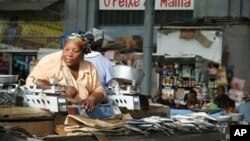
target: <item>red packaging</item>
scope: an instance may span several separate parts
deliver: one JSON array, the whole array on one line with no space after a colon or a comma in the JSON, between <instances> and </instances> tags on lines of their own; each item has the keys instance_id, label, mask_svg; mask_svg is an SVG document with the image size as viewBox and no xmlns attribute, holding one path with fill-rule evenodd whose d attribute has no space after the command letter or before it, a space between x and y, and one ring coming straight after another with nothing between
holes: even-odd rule
<instances>
[{"instance_id":1,"label":"red packaging","mask_svg":"<svg viewBox=\"0 0 250 141\"><path fill-rule=\"evenodd\" d=\"M232 89L230 89L228 93L229 98L235 101L236 102L243 102L244 100L244 98L245 96L243 91Z\"/></svg>"},{"instance_id":2,"label":"red packaging","mask_svg":"<svg viewBox=\"0 0 250 141\"><path fill-rule=\"evenodd\" d=\"M246 80L236 77L233 77L232 81L231 82L231 87L236 90L243 90L245 86Z\"/></svg>"}]
</instances>

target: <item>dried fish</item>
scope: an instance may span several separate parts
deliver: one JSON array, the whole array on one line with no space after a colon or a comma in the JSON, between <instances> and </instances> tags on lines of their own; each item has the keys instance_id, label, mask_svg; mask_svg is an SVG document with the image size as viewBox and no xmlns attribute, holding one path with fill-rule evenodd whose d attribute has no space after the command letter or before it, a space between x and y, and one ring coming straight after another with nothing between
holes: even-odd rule
<instances>
[{"instance_id":1,"label":"dried fish","mask_svg":"<svg viewBox=\"0 0 250 141\"><path fill-rule=\"evenodd\" d=\"M150 135L149 134L147 131L143 131L140 129L134 126L129 125L125 125L126 128L131 130L134 131L141 133L146 136Z\"/></svg>"},{"instance_id":2,"label":"dried fish","mask_svg":"<svg viewBox=\"0 0 250 141\"><path fill-rule=\"evenodd\" d=\"M212 123L211 123L207 121L212 121L214 120L210 116L205 113L195 113L197 114L183 115L176 115L171 117L171 119L157 116L153 116L141 119L142 120L137 120L133 119L131 120L127 120L125 125L128 129L147 135L150 133L148 132L156 131L161 132L169 136L173 134L174 134L175 129L176 130L187 132L191 132L195 131L196 132L209 131L214 130L216 126Z\"/></svg>"},{"instance_id":3,"label":"dried fish","mask_svg":"<svg viewBox=\"0 0 250 141\"><path fill-rule=\"evenodd\" d=\"M161 121L157 119L151 118L143 118L143 121L149 123L154 123L152 124L158 123L162 122Z\"/></svg>"},{"instance_id":4,"label":"dried fish","mask_svg":"<svg viewBox=\"0 0 250 141\"><path fill-rule=\"evenodd\" d=\"M172 123L164 123L165 126L172 129L176 129L177 128L176 124Z\"/></svg>"},{"instance_id":5,"label":"dried fish","mask_svg":"<svg viewBox=\"0 0 250 141\"><path fill-rule=\"evenodd\" d=\"M199 123L199 125L205 126L206 128L210 128L210 129L215 127L215 125L211 123L204 120L199 119L195 120Z\"/></svg>"},{"instance_id":6,"label":"dried fish","mask_svg":"<svg viewBox=\"0 0 250 141\"><path fill-rule=\"evenodd\" d=\"M204 112L196 112L198 113L194 113L187 115L195 118L200 117L214 121L215 121L217 120L213 117Z\"/></svg>"},{"instance_id":7,"label":"dried fish","mask_svg":"<svg viewBox=\"0 0 250 141\"><path fill-rule=\"evenodd\" d=\"M175 120L182 119L191 119L193 118L187 115L173 115L175 116L171 116L171 119Z\"/></svg>"},{"instance_id":8,"label":"dried fish","mask_svg":"<svg viewBox=\"0 0 250 141\"><path fill-rule=\"evenodd\" d=\"M190 119L179 119L178 121L182 123L183 124L199 124L195 121Z\"/></svg>"},{"instance_id":9,"label":"dried fish","mask_svg":"<svg viewBox=\"0 0 250 141\"><path fill-rule=\"evenodd\" d=\"M180 126L179 127L178 125L177 130L187 132L191 131L190 130L189 128L184 128Z\"/></svg>"},{"instance_id":10,"label":"dried fish","mask_svg":"<svg viewBox=\"0 0 250 141\"><path fill-rule=\"evenodd\" d=\"M161 128L172 135L174 134L174 129L168 128L165 126L161 126Z\"/></svg>"},{"instance_id":11,"label":"dried fish","mask_svg":"<svg viewBox=\"0 0 250 141\"><path fill-rule=\"evenodd\" d=\"M145 124L145 122L141 120L127 120L126 123L130 125L141 125Z\"/></svg>"},{"instance_id":12,"label":"dried fish","mask_svg":"<svg viewBox=\"0 0 250 141\"><path fill-rule=\"evenodd\" d=\"M153 124L146 124L142 125L139 125L139 127L148 128L153 126Z\"/></svg>"},{"instance_id":13,"label":"dried fish","mask_svg":"<svg viewBox=\"0 0 250 141\"><path fill-rule=\"evenodd\" d=\"M158 116L152 116L148 118L151 118L149 119L158 120L160 122L173 122L173 120L171 119Z\"/></svg>"},{"instance_id":14,"label":"dried fish","mask_svg":"<svg viewBox=\"0 0 250 141\"><path fill-rule=\"evenodd\" d=\"M161 131L168 136L170 136L170 133L162 128L160 128L156 126L156 130L157 128L160 132Z\"/></svg>"}]
</instances>

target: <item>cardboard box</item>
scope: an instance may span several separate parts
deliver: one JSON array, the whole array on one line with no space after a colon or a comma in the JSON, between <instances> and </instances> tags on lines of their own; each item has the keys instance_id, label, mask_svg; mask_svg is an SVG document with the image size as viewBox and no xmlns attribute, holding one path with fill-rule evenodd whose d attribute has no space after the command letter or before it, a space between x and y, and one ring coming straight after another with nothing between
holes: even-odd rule
<instances>
[{"instance_id":1,"label":"cardboard box","mask_svg":"<svg viewBox=\"0 0 250 141\"><path fill-rule=\"evenodd\" d=\"M130 35L128 36L120 36L116 37L115 42L120 43L125 43L126 47L126 48L135 49L142 49L142 38L140 36L136 35Z\"/></svg>"},{"instance_id":2,"label":"cardboard box","mask_svg":"<svg viewBox=\"0 0 250 141\"><path fill-rule=\"evenodd\" d=\"M115 38L115 42L120 42L129 41L127 42L138 39L142 39L141 36L137 35L128 35L124 36L118 36Z\"/></svg>"},{"instance_id":3,"label":"cardboard box","mask_svg":"<svg viewBox=\"0 0 250 141\"><path fill-rule=\"evenodd\" d=\"M119 51L117 50L108 50L110 51L106 51L104 55L106 57L110 59L110 60L114 60L116 57L117 56L119 55Z\"/></svg>"},{"instance_id":4,"label":"cardboard box","mask_svg":"<svg viewBox=\"0 0 250 141\"><path fill-rule=\"evenodd\" d=\"M142 49L143 43L142 39L136 39L130 42L130 48L140 50Z\"/></svg>"}]
</instances>

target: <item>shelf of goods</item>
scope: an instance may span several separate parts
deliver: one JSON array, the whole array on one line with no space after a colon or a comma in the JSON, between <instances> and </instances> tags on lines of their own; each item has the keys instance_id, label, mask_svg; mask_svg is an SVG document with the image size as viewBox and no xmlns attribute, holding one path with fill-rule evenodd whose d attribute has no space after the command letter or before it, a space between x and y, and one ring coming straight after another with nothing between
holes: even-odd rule
<instances>
[{"instance_id":1,"label":"shelf of goods","mask_svg":"<svg viewBox=\"0 0 250 141\"><path fill-rule=\"evenodd\" d=\"M161 76L159 81L160 85L161 92L163 93L167 91L171 91L173 92L168 92L172 94L174 93L172 90L176 90L180 88L187 90L195 89L198 95L204 95L204 99L210 98L209 99L214 97L216 92L215 87L216 89L216 76L214 75L210 75L208 69L208 65L213 62L199 56L174 57L172 56L163 56L158 58L159 62L160 63L162 67L162 71Z\"/></svg>"}]
</instances>

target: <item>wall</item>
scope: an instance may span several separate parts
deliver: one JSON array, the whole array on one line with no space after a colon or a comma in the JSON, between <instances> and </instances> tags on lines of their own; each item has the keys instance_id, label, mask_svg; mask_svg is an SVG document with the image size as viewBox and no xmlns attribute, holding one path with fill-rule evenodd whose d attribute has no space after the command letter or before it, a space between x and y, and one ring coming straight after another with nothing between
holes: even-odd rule
<instances>
[{"instance_id":1,"label":"wall","mask_svg":"<svg viewBox=\"0 0 250 141\"><path fill-rule=\"evenodd\" d=\"M98 21L98 18L102 18L103 17L98 17L98 13L99 7L98 2L100 0L65 0L65 18L64 22L65 28L65 32L71 31L77 29L84 31L90 28L90 27L99 26L97 25ZM194 18L207 16L218 17L222 17L229 16L238 17L242 16L250 18L250 0L195 0L193 16ZM128 27L129 30L124 30L120 33L125 32L131 31L131 35L134 31L132 30L136 28L136 26L130 26L131 28ZM118 28L114 26L112 27L114 27L120 31L124 28L122 27Z\"/></svg>"},{"instance_id":2,"label":"wall","mask_svg":"<svg viewBox=\"0 0 250 141\"><path fill-rule=\"evenodd\" d=\"M250 18L250 0L197 0L195 2L194 13L194 17L212 16L216 17L223 16L231 16L235 17L242 16ZM240 2L242 1L242 3Z\"/></svg>"},{"instance_id":3,"label":"wall","mask_svg":"<svg viewBox=\"0 0 250 141\"><path fill-rule=\"evenodd\" d=\"M142 38L144 34L144 27L142 26L100 26L99 28L103 30L105 34L109 35L110 37L114 39L116 36L131 35L140 35ZM154 30L154 37L153 35L154 39L153 40L154 46L156 46L156 37L157 31L159 28L160 27L155 27Z\"/></svg>"},{"instance_id":4,"label":"wall","mask_svg":"<svg viewBox=\"0 0 250 141\"><path fill-rule=\"evenodd\" d=\"M97 17L98 1L96 0L65 0L65 11L64 16L65 14L64 23L64 32L69 32L73 31L77 29L78 30L85 31L95 26L96 24Z\"/></svg>"},{"instance_id":5,"label":"wall","mask_svg":"<svg viewBox=\"0 0 250 141\"><path fill-rule=\"evenodd\" d=\"M248 25L234 25L230 27L227 27L225 31L224 30L223 44L224 48L229 51L229 63L233 65L234 65L234 72L235 76L242 77L240 78L250 79L250 61L249 63L250 57L250 39L249 41L250 35L250 26Z\"/></svg>"},{"instance_id":6,"label":"wall","mask_svg":"<svg viewBox=\"0 0 250 141\"><path fill-rule=\"evenodd\" d=\"M230 58L229 63L232 63L235 67L235 75L241 77L250 79L250 64L246 60L250 60L250 41L249 39L250 35L249 26L235 25L236 26L229 27L225 30L223 42L225 48L227 48L230 54ZM220 17L230 16L237 17L242 16L250 18L250 0L195 0L195 6L193 16L194 18L199 17L207 16ZM83 11L84 7L82 3L78 3L71 0L66 0L65 5L65 31L74 30L72 29L78 28L84 30L88 27L95 26L97 18L90 23L83 22L87 19L95 19L95 15L90 16L86 17L87 10ZM105 33L113 37L120 35L130 34L134 34L143 36L144 30L143 26L101 26ZM155 27L154 34L154 43L156 43L156 35L157 27ZM98 12L98 6L91 6L95 7ZM84 23L79 23L79 19ZM77 2L81 1L81 0L76 0ZM91 4L98 4L97 2ZM82 0L83 2L87 0ZM242 1L242 4L239 2ZM77 8L81 7L82 9Z\"/></svg>"}]
</instances>

